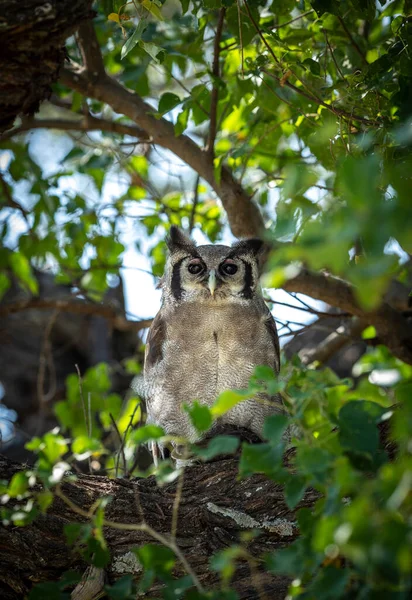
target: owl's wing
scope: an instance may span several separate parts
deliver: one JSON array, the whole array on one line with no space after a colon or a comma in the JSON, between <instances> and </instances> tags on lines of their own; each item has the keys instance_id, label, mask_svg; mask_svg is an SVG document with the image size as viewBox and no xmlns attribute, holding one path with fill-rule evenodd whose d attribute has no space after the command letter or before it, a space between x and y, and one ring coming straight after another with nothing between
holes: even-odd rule
<instances>
[{"instance_id":1,"label":"owl's wing","mask_svg":"<svg viewBox=\"0 0 412 600\"><path fill-rule=\"evenodd\" d=\"M160 310L154 319L148 333L146 344L145 355L144 370L146 372L155 366L163 357L163 343L166 337L166 324L161 311Z\"/></svg>"},{"instance_id":2,"label":"owl's wing","mask_svg":"<svg viewBox=\"0 0 412 600\"><path fill-rule=\"evenodd\" d=\"M267 308L267 316L265 322L266 327L273 345L275 354L275 362L274 369L276 373L279 373L280 367L280 350L279 341L276 324L274 319L268 308Z\"/></svg>"}]
</instances>

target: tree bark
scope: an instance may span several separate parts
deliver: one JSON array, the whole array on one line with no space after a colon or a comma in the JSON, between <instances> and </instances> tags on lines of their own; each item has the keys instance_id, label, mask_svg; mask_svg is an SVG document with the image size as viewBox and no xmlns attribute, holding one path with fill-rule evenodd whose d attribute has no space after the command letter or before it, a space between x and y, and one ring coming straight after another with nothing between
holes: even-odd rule
<instances>
[{"instance_id":1,"label":"tree bark","mask_svg":"<svg viewBox=\"0 0 412 600\"><path fill-rule=\"evenodd\" d=\"M85 570L87 566L76 551L66 545L63 529L67 523L88 521L68 507L67 499L84 511L88 510L98 498L110 496L111 500L106 509L105 518L117 524L147 525L170 541L175 503L179 482L170 483L159 488L154 477L132 480L115 480L104 477L82 475L75 481L66 481L61 488L65 500L57 496L46 514L39 517L30 525L24 527L2 526L0 530L0 594L3 600L20 600L36 582L58 580L62 573L69 569ZM219 585L219 575L209 568L209 559L214 553L238 542L242 531L254 529L260 533L247 544L248 553L256 557L291 543L298 534L295 513L286 506L281 487L263 476L257 475L238 481L238 463L235 457L187 468L183 475L183 483L177 515L177 530L175 542L201 586L209 590ZM106 578L111 582L130 572L139 579L141 568L131 549L147 543L159 543L146 531L121 530L105 526L104 531L111 557L110 563L106 570ZM272 575L245 561L240 561L232 584L242 599L258 599L263 588L269 598L281 600L285 597L289 581L286 577ZM0 458L0 479L8 480L22 467ZM312 506L318 495L309 490L300 506ZM176 562L176 576L185 575L185 570L178 558ZM150 590L151 598L159 592L158 582Z\"/></svg>"},{"instance_id":2,"label":"tree bark","mask_svg":"<svg viewBox=\"0 0 412 600\"><path fill-rule=\"evenodd\" d=\"M0 132L12 126L16 116L20 114L31 115L38 110L39 104L50 96L52 83L56 81L65 58L64 42L76 29L81 21L92 16L91 0L29 0L22 2L18 0L0 0L0 24L1 28L0 45Z\"/></svg>"}]
</instances>

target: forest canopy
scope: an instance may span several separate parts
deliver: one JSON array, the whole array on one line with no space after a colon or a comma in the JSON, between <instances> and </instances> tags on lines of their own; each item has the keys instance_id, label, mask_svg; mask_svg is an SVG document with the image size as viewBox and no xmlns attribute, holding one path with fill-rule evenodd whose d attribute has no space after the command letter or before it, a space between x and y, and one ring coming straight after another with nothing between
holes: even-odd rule
<instances>
[{"instance_id":1,"label":"forest canopy","mask_svg":"<svg viewBox=\"0 0 412 600\"><path fill-rule=\"evenodd\" d=\"M26 531L61 503L74 511L64 537L77 558L40 571L36 579L20 561L12 585L5 567L0 573L5 598L68 598L76 580L69 568L106 570L105 593L111 598L135 598L137 591L166 598L282 598L278 577L289 587L288 598L407 599L412 592L412 260L412 3L408 0L278 0L164 0L82 2L62 2L58 13L24 0L12 3L3 19L0 157L0 315L2 322L0 431L6 456L32 462L30 468L2 472L3 531ZM156 426L145 425L142 401L128 389L133 377L141 372L145 332L158 307L149 315L130 314L130 295L148 296L143 284L125 294L121 277L141 268L124 261L128 253L156 279L162 275L166 254L165 237L173 224L200 240L219 242L260 235L267 245L262 283L283 346L281 376L258 366L247 390L225 392L211 411L195 403L187 409L200 435L237 402L262 390L282 394L290 415L267 419L261 445L223 434L192 450L198 456L199 482L210 461L223 454L237 456L233 485L256 477L281 487L285 507L271 518L293 515L293 536L275 543L257 516L235 537L224 530L199 577L184 557L184 523L176 522L184 475L167 460L156 469L148 464L143 445L164 435ZM110 527L108 495L86 507L76 508L62 482L66 472L87 473L109 477L102 485L115 490L115 478L155 477L159 484L176 485L171 538L137 521L152 541L131 549L140 569L135 577L111 570L116 542L106 535ZM250 567L249 585L240 589L235 574ZM295 434L289 446L281 436L291 425Z\"/></svg>"}]
</instances>

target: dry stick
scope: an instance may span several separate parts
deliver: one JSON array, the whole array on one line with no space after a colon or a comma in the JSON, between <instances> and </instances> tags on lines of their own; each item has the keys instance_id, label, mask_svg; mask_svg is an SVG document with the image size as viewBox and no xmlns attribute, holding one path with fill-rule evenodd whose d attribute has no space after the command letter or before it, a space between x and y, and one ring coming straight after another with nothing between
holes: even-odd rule
<instances>
[{"instance_id":1,"label":"dry stick","mask_svg":"<svg viewBox=\"0 0 412 600\"><path fill-rule=\"evenodd\" d=\"M272 28L272 30L275 30L281 28L297 21L305 17L314 12L314 9L311 9L290 20L284 23L277 25Z\"/></svg>"},{"instance_id":2,"label":"dry stick","mask_svg":"<svg viewBox=\"0 0 412 600\"><path fill-rule=\"evenodd\" d=\"M245 0L245 6L249 17L259 36L266 47L269 51L273 58L276 64L280 67L280 62L278 58L276 56L271 47L268 43L259 27L254 18L249 8L247 1Z\"/></svg>"},{"instance_id":3,"label":"dry stick","mask_svg":"<svg viewBox=\"0 0 412 600\"><path fill-rule=\"evenodd\" d=\"M324 35L327 46L330 52L337 71L342 80L344 80L347 86L349 85L339 66L337 62L333 51L329 41L328 38L326 30L323 30Z\"/></svg>"},{"instance_id":4,"label":"dry stick","mask_svg":"<svg viewBox=\"0 0 412 600\"><path fill-rule=\"evenodd\" d=\"M194 196L193 201L192 208L189 221L189 234L191 234L194 227L194 223L196 214L196 210L199 198L199 187L200 177L198 173L196 176L194 191Z\"/></svg>"},{"instance_id":5,"label":"dry stick","mask_svg":"<svg viewBox=\"0 0 412 600\"><path fill-rule=\"evenodd\" d=\"M133 531L146 533L154 539L174 552L182 564L186 571L191 577L198 591L202 593L204 592L202 585L185 557L174 541L170 540L150 527L147 523L142 523L141 525L131 524L119 523L104 519L103 522L103 526L123 531ZM89 520L93 515L91 511L85 511L73 502L62 492L60 483L56 488L55 493L73 512Z\"/></svg>"},{"instance_id":6,"label":"dry stick","mask_svg":"<svg viewBox=\"0 0 412 600\"><path fill-rule=\"evenodd\" d=\"M243 40L242 27L241 18L240 1L242 0L236 0L237 4L238 22L239 33L239 37L241 52L241 63L242 77L244 77L244 55Z\"/></svg>"},{"instance_id":7,"label":"dry stick","mask_svg":"<svg viewBox=\"0 0 412 600\"><path fill-rule=\"evenodd\" d=\"M74 364L78 375L78 379L79 393L81 401L83 412L86 429L87 432L89 429L88 420L85 401L83 393L82 380L80 370L78 364ZM88 459L89 471L90 475L92 473L91 464L91 459L89 455Z\"/></svg>"},{"instance_id":8,"label":"dry stick","mask_svg":"<svg viewBox=\"0 0 412 600\"><path fill-rule=\"evenodd\" d=\"M53 357L50 346L50 337L53 326L59 313L60 312L55 308L46 326L45 332L43 337L43 341L39 359L39 367L36 384L39 407L39 412L41 417L36 427L37 432L36 435L38 435L44 420L45 407L47 404L53 397L56 390L56 381ZM49 377L51 381L52 372L54 376L52 385L50 380L48 393L46 395L44 391L44 386L46 370L47 365L49 368Z\"/></svg>"},{"instance_id":9,"label":"dry stick","mask_svg":"<svg viewBox=\"0 0 412 600\"><path fill-rule=\"evenodd\" d=\"M207 146L207 151L213 159L214 155L214 146L217 130L217 110L219 95L219 84L218 80L220 76L219 60L220 54L220 43L226 10L224 7L219 10L219 17L214 44L214 55L212 68L213 82L213 87L211 95L210 121L209 130L209 136Z\"/></svg>"},{"instance_id":10,"label":"dry stick","mask_svg":"<svg viewBox=\"0 0 412 600\"><path fill-rule=\"evenodd\" d=\"M125 476L127 471L126 460L123 445L123 439L121 435L112 413L108 413L110 418L113 426L119 439L119 444L120 442L118 453L117 451L117 456L115 468L115 477L118 478L118 472L120 459L120 455L122 456L123 466L123 472Z\"/></svg>"},{"instance_id":11,"label":"dry stick","mask_svg":"<svg viewBox=\"0 0 412 600\"><path fill-rule=\"evenodd\" d=\"M172 514L171 534L172 540L176 541L176 535L178 523L178 515L179 507L182 496L183 487L184 479L184 469L182 469L178 479L174 501L173 505Z\"/></svg>"}]
</instances>

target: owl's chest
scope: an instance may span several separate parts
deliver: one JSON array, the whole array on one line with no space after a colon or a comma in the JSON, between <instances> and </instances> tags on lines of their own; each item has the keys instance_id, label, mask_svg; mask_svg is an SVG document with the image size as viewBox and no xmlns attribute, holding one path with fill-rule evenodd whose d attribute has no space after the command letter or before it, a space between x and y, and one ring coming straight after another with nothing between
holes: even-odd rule
<instances>
[{"instance_id":1,"label":"owl's chest","mask_svg":"<svg viewBox=\"0 0 412 600\"><path fill-rule=\"evenodd\" d=\"M193 377L198 385L206 387L214 395L225 389L246 387L256 364L274 364L274 354L265 325L265 316L252 308L240 306L198 307L187 305L178 310L168 322L167 331L166 353L170 361L170 367L174 373L185 373L185 382Z\"/></svg>"},{"instance_id":2,"label":"owl's chest","mask_svg":"<svg viewBox=\"0 0 412 600\"><path fill-rule=\"evenodd\" d=\"M179 345L194 347L200 350L202 344L208 346L218 345L222 351L232 348L254 347L261 337L264 325L262 316L253 308L238 306L201 306L189 305L180 308L169 321L167 335L168 339L176 341Z\"/></svg>"}]
</instances>

